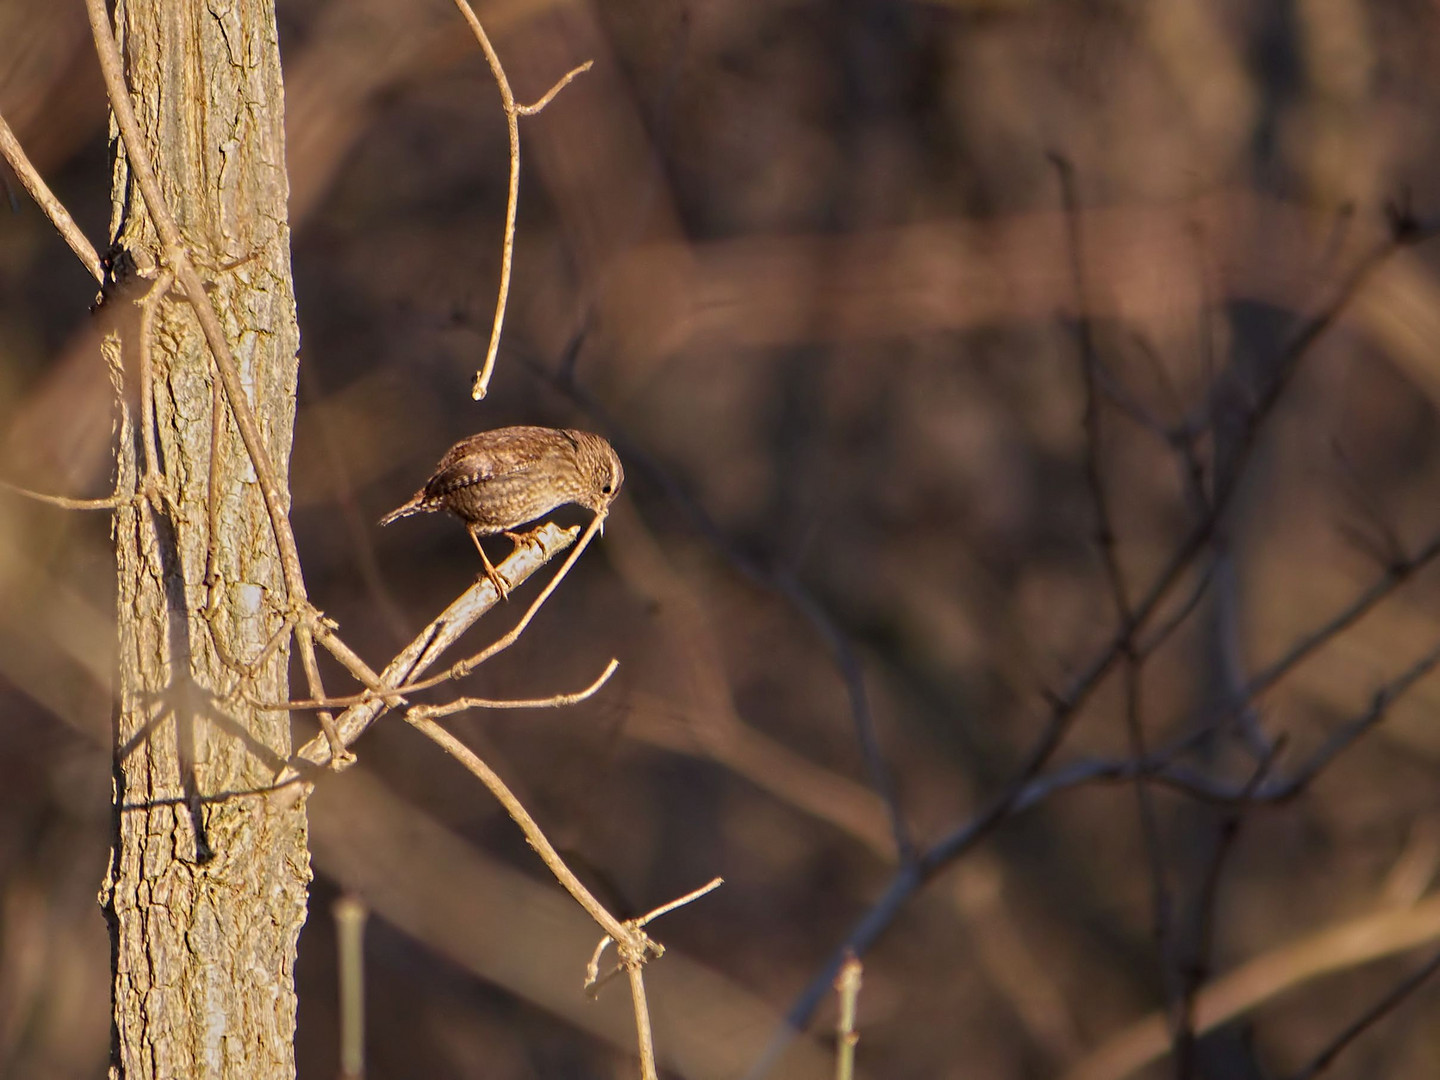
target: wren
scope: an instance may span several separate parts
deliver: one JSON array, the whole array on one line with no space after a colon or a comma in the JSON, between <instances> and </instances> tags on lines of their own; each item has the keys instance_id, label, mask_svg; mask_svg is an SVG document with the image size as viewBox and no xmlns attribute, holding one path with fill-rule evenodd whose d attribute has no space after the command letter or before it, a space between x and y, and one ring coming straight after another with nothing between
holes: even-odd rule
<instances>
[{"instance_id":1,"label":"wren","mask_svg":"<svg viewBox=\"0 0 1440 1080\"><path fill-rule=\"evenodd\" d=\"M504 599L509 589L481 547L480 538L503 533L516 545L523 539L511 531L567 504L578 504L599 513L605 512L618 493L625 476L619 458L607 439L584 431L533 426L512 426L474 434L455 444L442 458L431 477L411 499L381 519L381 526L417 513L447 510L462 520L483 561L486 576Z\"/></svg>"}]
</instances>

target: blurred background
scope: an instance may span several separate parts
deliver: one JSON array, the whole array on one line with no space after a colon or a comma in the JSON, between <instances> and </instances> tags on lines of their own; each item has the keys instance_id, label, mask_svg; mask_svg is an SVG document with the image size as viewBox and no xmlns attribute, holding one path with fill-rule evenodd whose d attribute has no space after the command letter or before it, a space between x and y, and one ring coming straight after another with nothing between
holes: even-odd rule
<instances>
[{"instance_id":1,"label":"blurred background","mask_svg":"<svg viewBox=\"0 0 1440 1080\"><path fill-rule=\"evenodd\" d=\"M1151 2L499 0L479 8L523 101L587 58L596 65L523 127L523 176L513 292L492 396L469 399L494 307L506 182L506 129L493 79L457 13L443 0L282 0L280 11L302 359L293 510L312 595L376 667L474 579L477 558L460 526L438 516L376 527L463 434L512 422L589 428L617 442L628 482L605 533L517 647L465 684L489 698L577 690L615 656L620 673L596 698L568 710L458 715L448 725L500 771L611 909L635 916L721 874L725 888L655 924L670 953L651 968L658 1041L671 1076L739 1077L763 1058L786 1012L893 881L899 860L891 818L856 726L868 715L908 840L922 850L952 834L1008 787L1047 729L1054 696L1107 649L1118 624L1088 469L1100 477L1130 602L1142 596L1204 515L1215 477L1242 476L1233 501L1154 622L1175 629L1144 661L1132 710L1118 665L1067 728L1047 772L1132 754L1131 715L1150 747L1194 735L1185 766L1234 792L1290 778L1440 640L1436 575L1407 561L1440 533L1440 262L1432 246L1397 251L1303 356L1255 440L1246 431L1297 330L1406 216L1440 212L1440 6L1428 1ZM895 910L867 961L859 1012L861 1073L874 1077L1292 1076L1437 948L1440 910L1429 892L1440 857L1440 681L1419 679L1293 799L1237 806L1121 783L1073 785L1015 812ZM321 783L310 804L315 885L298 964L300 1076L337 1072L333 900L351 892L368 908L368 1066L373 1077L633 1077L628 995L615 983L589 1002L579 985L598 931L560 894L499 808L458 766L392 716L358 743L359 768ZM0 1077L91 1077L108 1062L109 941L95 900L108 848L113 591L107 520L0 496ZM112 397L87 313L94 285L9 175L0 220L0 478L51 493L109 493ZM80 4L0 2L0 111L99 249L108 217L107 113ZM1330 1077L1440 1076L1440 984L1422 986L1335 1060ZM1253 678L1379 582L1385 598L1252 699ZM770 1076L829 1075L835 1007L827 998ZM1165 1011L1211 998L1225 1018L1177 1065L1166 1057ZM532 581L466 641L498 635L540 586ZM1100 421L1086 435L1086 328ZM1056 156L1070 169L1078 212L1066 215Z\"/></svg>"}]
</instances>

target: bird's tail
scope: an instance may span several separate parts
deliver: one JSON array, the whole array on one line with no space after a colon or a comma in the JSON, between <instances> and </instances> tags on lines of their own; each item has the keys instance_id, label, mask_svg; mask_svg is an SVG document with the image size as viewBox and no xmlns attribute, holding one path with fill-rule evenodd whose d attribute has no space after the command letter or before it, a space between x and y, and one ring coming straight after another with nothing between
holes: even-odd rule
<instances>
[{"instance_id":1,"label":"bird's tail","mask_svg":"<svg viewBox=\"0 0 1440 1080\"><path fill-rule=\"evenodd\" d=\"M402 518L431 510L432 506L426 504L425 492L423 489L404 504L382 517L379 522L382 527Z\"/></svg>"}]
</instances>

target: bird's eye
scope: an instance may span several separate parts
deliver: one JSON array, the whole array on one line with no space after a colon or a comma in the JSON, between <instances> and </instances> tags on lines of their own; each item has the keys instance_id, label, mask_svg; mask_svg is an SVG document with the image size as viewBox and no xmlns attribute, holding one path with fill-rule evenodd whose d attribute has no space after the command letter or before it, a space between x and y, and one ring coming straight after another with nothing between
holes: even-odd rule
<instances>
[{"instance_id":1,"label":"bird's eye","mask_svg":"<svg viewBox=\"0 0 1440 1080\"><path fill-rule=\"evenodd\" d=\"M602 485L601 490L602 494L610 494L612 490L612 484L608 481Z\"/></svg>"}]
</instances>

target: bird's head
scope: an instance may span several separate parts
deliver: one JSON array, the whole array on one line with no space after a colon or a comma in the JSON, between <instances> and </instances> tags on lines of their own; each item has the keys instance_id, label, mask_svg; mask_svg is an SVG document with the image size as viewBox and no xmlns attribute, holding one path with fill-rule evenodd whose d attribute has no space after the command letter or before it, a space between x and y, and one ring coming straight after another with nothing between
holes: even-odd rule
<instances>
[{"instance_id":1,"label":"bird's head","mask_svg":"<svg viewBox=\"0 0 1440 1080\"><path fill-rule=\"evenodd\" d=\"M585 489L582 498L576 500L598 513L606 511L618 494L624 480L624 470L619 458L611 444L601 436L586 432L572 430L567 432L576 442L579 452Z\"/></svg>"}]
</instances>

